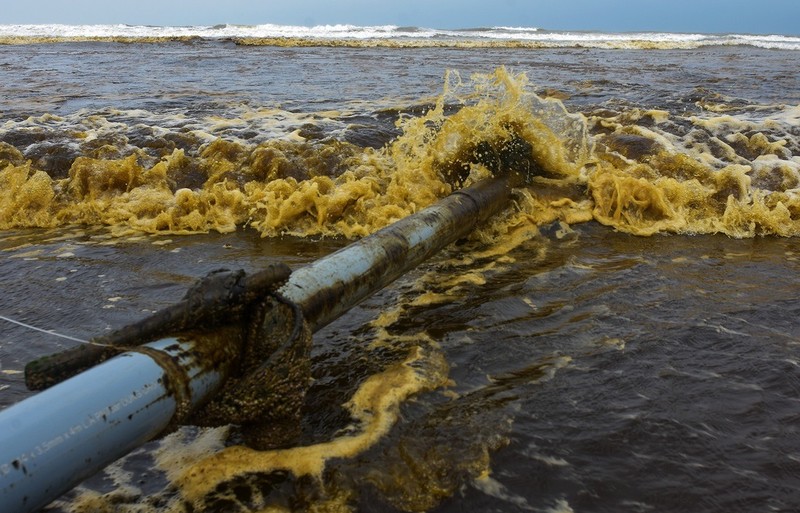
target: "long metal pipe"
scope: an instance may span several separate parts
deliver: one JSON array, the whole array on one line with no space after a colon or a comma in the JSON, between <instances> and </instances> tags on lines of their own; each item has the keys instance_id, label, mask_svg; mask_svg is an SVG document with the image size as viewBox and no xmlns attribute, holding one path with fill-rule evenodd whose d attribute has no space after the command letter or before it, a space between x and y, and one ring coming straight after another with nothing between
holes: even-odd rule
<instances>
[{"instance_id":1,"label":"long metal pipe","mask_svg":"<svg viewBox=\"0 0 800 513\"><path fill-rule=\"evenodd\" d=\"M232 358L215 368L207 359L195 353L195 341L167 338L144 346L143 352L127 352L14 405L0 412L0 511L5 513L37 511L110 463L163 432L181 413L190 411L220 387Z\"/></svg>"},{"instance_id":2,"label":"long metal pipe","mask_svg":"<svg viewBox=\"0 0 800 513\"><path fill-rule=\"evenodd\" d=\"M0 412L0 510L4 513L37 511L107 465L159 434L213 394L222 385L239 344L217 343L216 348L203 355L203 344L192 338L181 339L167 338L146 345L138 352L126 352ZM279 292L301 307L314 332L452 242L469 233L477 224L505 207L510 193L508 178L498 176L457 192L427 208L294 272ZM218 337L237 337L235 333L217 333Z\"/></svg>"},{"instance_id":3,"label":"long metal pipe","mask_svg":"<svg viewBox=\"0 0 800 513\"><path fill-rule=\"evenodd\" d=\"M280 290L284 297L300 305L314 332L320 329L360 302L396 279L454 241L470 233L476 225L508 206L508 200L511 194L510 177L502 176L484 180L469 188L459 190L433 205L349 245L292 273L288 281Z\"/></svg>"}]
</instances>

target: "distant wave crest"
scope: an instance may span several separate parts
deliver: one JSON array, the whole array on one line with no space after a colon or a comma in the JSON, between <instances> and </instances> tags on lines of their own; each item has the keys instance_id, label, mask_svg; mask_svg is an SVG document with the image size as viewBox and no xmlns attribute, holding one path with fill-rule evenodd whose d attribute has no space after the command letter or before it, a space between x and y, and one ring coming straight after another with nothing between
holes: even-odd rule
<instances>
[{"instance_id":1,"label":"distant wave crest","mask_svg":"<svg viewBox=\"0 0 800 513\"><path fill-rule=\"evenodd\" d=\"M246 44L305 44L330 44L356 46L362 44L392 46L497 46L547 48L575 47L580 48L638 49L688 49L706 46L752 46L770 49L800 50L800 37L781 35L716 34L645 32L606 33L600 32L552 31L531 27L485 27L450 30L391 25L363 26L344 24L308 26L270 24L250 25L178 26L88 25L41 24L37 25L0 25L0 43L10 44L32 42L100 40L138 42L196 39L215 40L232 40Z\"/></svg>"}]
</instances>

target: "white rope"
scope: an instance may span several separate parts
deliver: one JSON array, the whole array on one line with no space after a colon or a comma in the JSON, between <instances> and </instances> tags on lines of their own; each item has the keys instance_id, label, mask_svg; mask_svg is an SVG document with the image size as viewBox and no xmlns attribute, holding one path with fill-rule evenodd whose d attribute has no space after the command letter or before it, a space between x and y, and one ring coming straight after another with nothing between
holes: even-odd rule
<instances>
[{"instance_id":1,"label":"white rope","mask_svg":"<svg viewBox=\"0 0 800 513\"><path fill-rule=\"evenodd\" d=\"M47 330L34 326L0 315L0 319L10 323L14 324L36 331L70 340L82 343L87 344L95 345L95 343L85 340L62 334L52 331Z\"/></svg>"}]
</instances>

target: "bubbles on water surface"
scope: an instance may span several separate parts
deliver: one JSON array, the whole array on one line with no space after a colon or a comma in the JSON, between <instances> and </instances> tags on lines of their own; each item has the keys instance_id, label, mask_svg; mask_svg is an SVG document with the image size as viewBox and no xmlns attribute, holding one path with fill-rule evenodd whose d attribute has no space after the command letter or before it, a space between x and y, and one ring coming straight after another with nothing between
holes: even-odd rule
<instances>
[{"instance_id":1,"label":"bubbles on water surface","mask_svg":"<svg viewBox=\"0 0 800 513\"><path fill-rule=\"evenodd\" d=\"M148 112L126 112L89 119L47 117L3 127L18 138L0 148L0 225L5 228L28 226L109 225L121 231L188 234L212 230L229 232L246 225L269 237L283 234L360 237L420 209L453 190L499 170L522 172L530 182L519 186L508 212L473 236L479 242L461 257L472 267L445 283L428 282L401 310L381 319L387 327L417 306L446 305L520 256L512 252L540 234L539 227L551 225L569 241L569 225L594 219L617 230L636 234L721 232L741 238L764 234L797 235L799 169L796 109L775 106L764 109L712 95L697 99L692 115L629 106L570 113L559 100L537 98L523 76L500 70L465 81L452 74L439 101L420 112L398 109L395 128L401 135L374 147L355 144L338 135L347 130L337 112L294 118L285 112L264 113L243 109L235 119L166 120ZM225 430L184 431L169 438L155 454L153 482L136 483L124 464L109 471L116 490L108 495L83 490L67 509L172 510L245 511L268 508L299 509L308 503L332 510L356 507L371 494L401 510L429 509L487 471L489 453L501 447L511 415L502 408L476 408L504 398L472 396L451 409L441 397L408 404L408 398L447 386L449 372L434 344L425 339L376 368L363 369L349 395L336 395L338 433L286 451L261 453L241 447L228 447ZM268 124L283 117L270 136L253 137L248 132L262 126L245 120L260 119ZM429 409L428 421L402 420L400 407ZM55 132L61 139L54 150L44 142ZM475 436L450 437L458 430ZM396 385L395 390L381 388L380 382Z\"/></svg>"}]
</instances>

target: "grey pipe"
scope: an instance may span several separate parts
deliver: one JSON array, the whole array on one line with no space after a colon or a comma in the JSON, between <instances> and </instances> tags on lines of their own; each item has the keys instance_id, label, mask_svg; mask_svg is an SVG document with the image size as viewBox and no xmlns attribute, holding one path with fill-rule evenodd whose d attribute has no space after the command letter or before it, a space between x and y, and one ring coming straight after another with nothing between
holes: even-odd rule
<instances>
[{"instance_id":1,"label":"grey pipe","mask_svg":"<svg viewBox=\"0 0 800 513\"><path fill-rule=\"evenodd\" d=\"M396 279L454 241L470 233L476 225L508 206L511 189L508 177L499 177L485 180L469 188L457 191L433 205L347 246L292 273L288 281L280 290L284 297L300 305L314 332L320 329L360 302Z\"/></svg>"},{"instance_id":2,"label":"grey pipe","mask_svg":"<svg viewBox=\"0 0 800 513\"><path fill-rule=\"evenodd\" d=\"M195 341L170 338L145 345L142 352L127 352L14 405L0 412L0 511L5 513L37 511L110 463L163 432L183 412L188 412L220 387L227 369L223 365L216 371L204 358L194 355Z\"/></svg>"},{"instance_id":3,"label":"grey pipe","mask_svg":"<svg viewBox=\"0 0 800 513\"><path fill-rule=\"evenodd\" d=\"M146 345L136 352L126 352L0 412L0 510L4 513L37 511L110 463L163 432L216 392L224 381L239 345L217 340L214 360L203 356L203 345L194 340L167 338ZM478 223L501 210L508 204L510 189L507 177L487 179L471 188L455 192L434 205L389 226L293 273L279 292L301 307L313 331L323 327L366 298L452 242L468 234ZM219 347L233 348L220 358Z\"/></svg>"}]
</instances>

